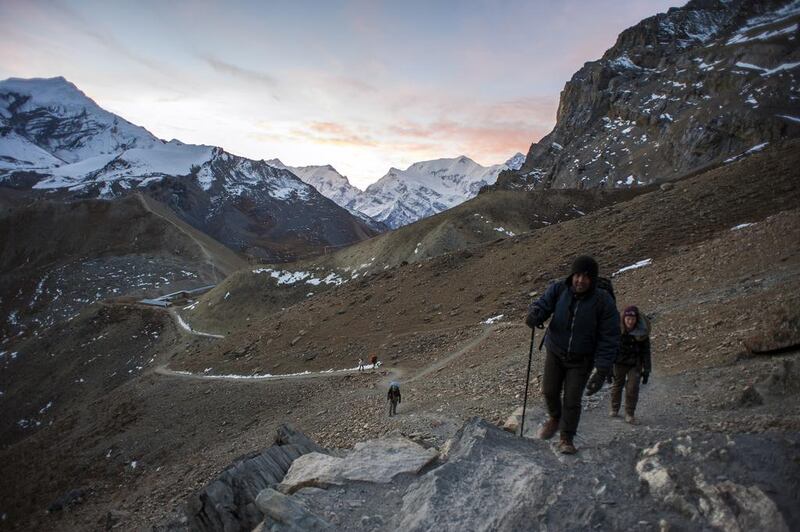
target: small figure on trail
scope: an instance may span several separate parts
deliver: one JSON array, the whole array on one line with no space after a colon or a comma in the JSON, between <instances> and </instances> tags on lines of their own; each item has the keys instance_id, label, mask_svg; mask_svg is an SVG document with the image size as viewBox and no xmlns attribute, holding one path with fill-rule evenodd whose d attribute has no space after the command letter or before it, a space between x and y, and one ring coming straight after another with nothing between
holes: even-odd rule
<instances>
[{"instance_id":1,"label":"small figure on trail","mask_svg":"<svg viewBox=\"0 0 800 532\"><path fill-rule=\"evenodd\" d=\"M393 380L390 384L389 390L387 395L387 399L390 403L389 412L389 416L397 415L397 404L401 402L401 395L399 385L400 384Z\"/></svg>"},{"instance_id":2,"label":"small figure on trail","mask_svg":"<svg viewBox=\"0 0 800 532\"><path fill-rule=\"evenodd\" d=\"M375 369L379 366L377 366L378 362L378 358L376 354L372 354L370 358L370 363L372 364L372 368Z\"/></svg>"},{"instance_id":3,"label":"small figure on trail","mask_svg":"<svg viewBox=\"0 0 800 532\"><path fill-rule=\"evenodd\" d=\"M582 395L585 386L589 396L601 389L617 355L620 334L619 315L613 298L600 281L598 263L590 256L579 256L574 261L569 275L565 280L552 283L541 297L530 305L526 323L531 328L542 327L545 321L552 316L544 338L547 353L545 359L542 389L549 417L540 429L538 435L540 439L549 439L560 429L559 451L564 454L573 454L577 452L574 441L580 419ZM597 369L590 379L593 366Z\"/></svg>"},{"instance_id":4,"label":"small figure on trail","mask_svg":"<svg viewBox=\"0 0 800 532\"><path fill-rule=\"evenodd\" d=\"M362 358L359 358L358 361L358 371L364 371L364 362Z\"/></svg>"},{"instance_id":5,"label":"small figure on trail","mask_svg":"<svg viewBox=\"0 0 800 532\"><path fill-rule=\"evenodd\" d=\"M625 390L625 421L631 424L635 423L635 411L638 400L640 378L642 384L647 384L651 370L651 353L649 335L649 323L636 306L629 306L623 311L622 324L622 330L619 353L614 365L614 383L612 387L610 417L618 417L621 404L623 386Z\"/></svg>"}]
</instances>

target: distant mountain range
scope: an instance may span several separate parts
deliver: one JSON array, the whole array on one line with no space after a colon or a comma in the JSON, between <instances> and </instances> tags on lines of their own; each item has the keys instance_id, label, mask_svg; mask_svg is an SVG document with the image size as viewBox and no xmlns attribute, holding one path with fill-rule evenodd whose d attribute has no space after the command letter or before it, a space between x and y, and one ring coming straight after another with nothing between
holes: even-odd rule
<instances>
[{"instance_id":1,"label":"distant mountain range","mask_svg":"<svg viewBox=\"0 0 800 532\"><path fill-rule=\"evenodd\" d=\"M760 150L779 141L800 136L800 1L692 0L683 7L650 17L621 33L616 42L599 60L586 63L565 85L559 104L555 129L531 147L520 171L506 171L498 178L497 188L628 187L671 179Z\"/></svg>"},{"instance_id":2,"label":"distant mountain range","mask_svg":"<svg viewBox=\"0 0 800 532\"><path fill-rule=\"evenodd\" d=\"M289 167L276 159L266 162L276 167L289 170L341 206L356 214L360 213L391 228L403 226L453 207L475 196L482 187L493 184L502 170L517 170L524 163L525 157L520 152L503 164L485 167L464 156L448 159L440 159L415 163L405 170L391 168L385 176L362 192L350 184L348 179L329 165L323 166Z\"/></svg>"},{"instance_id":3,"label":"distant mountain range","mask_svg":"<svg viewBox=\"0 0 800 532\"><path fill-rule=\"evenodd\" d=\"M324 196L287 170L231 154L218 147L184 144L176 140L162 141L146 130L102 109L71 83L60 77L48 79L11 79L0 82L0 186L56 199L85 198L116 198L134 191L141 191L166 204L185 220L235 250L273 261L291 260L327 246L344 246L376 234L377 230Z\"/></svg>"}]
</instances>

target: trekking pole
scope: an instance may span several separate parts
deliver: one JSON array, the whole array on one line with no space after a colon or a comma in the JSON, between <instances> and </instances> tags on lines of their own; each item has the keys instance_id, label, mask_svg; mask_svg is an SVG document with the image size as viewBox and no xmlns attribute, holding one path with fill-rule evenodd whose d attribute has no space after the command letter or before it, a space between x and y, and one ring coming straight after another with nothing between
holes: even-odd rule
<instances>
[{"instance_id":1,"label":"trekking pole","mask_svg":"<svg viewBox=\"0 0 800 532\"><path fill-rule=\"evenodd\" d=\"M524 432L525 416L528 393L529 382L530 378L531 367L532 357L534 346L535 328L532 328L531 337L529 356L526 375L525 386L522 415L521 421L520 436L521 438L524 437Z\"/></svg>"}]
</instances>

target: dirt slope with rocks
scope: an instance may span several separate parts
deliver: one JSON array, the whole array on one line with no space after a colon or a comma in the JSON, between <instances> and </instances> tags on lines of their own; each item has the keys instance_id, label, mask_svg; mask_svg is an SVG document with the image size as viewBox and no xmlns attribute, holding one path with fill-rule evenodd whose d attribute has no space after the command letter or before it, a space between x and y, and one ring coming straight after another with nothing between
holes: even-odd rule
<instances>
[{"instance_id":1,"label":"dirt slope with rocks","mask_svg":"<svg viewBox=\"0 0 800 532\"><path fill-rule=\"evenodd\" d=\"M197 306L192 309L192 320L205 329L231 332L248 326L248 319L284 308L345 282L357 281L365 276L379 274L402 264L413 264L451 253L458 252L582 216L601 208L630 199L649 190L642 187L634 190L606 191L548 190L526 192L495 191L483 194L445 212L403 227L318 258L288 265L262 265L237 272L199 300ZM280 282L279 275L287 276L308 271L309 277L297 283ZM267 268L275 274L264 274Z\"/></svg>"},{"instance_id":2,"label":"dirt slope with rocks","mask_svg":"<svg viewBox=\"0 0 800 532\"><path fill-rule=\"evenodd\" d=\"M88 200L69 202L28 200L15 205L0 216L0 309L5 318L0 329L6 339L25 330L31 333L74 316L90 303L111 297L128 296L150 297L188 288L212 284L246 263L233 252L164 212L165 208L153 200L132 195L118 201Z\"/></svg>"},{"instance_id":3,"label":"dirt slope with rocks","mask_svg":"<svg viewBox=\"0 0 800 532\"><path fill-rule=\"evenodd\" d=\"M647 258L650 264L613 277L619 307L635 302L653 316L654 375L643 391L639 426L607 422L605 393L586 403L586 415L577 443L583 450L576 461L558 463L578 479L611 460L610 471L623 473L619 486L608 485L611 494L601 523L634 524L633 519L608 517L631 495L624 487L636 483L635 463L657 442L676 438L683 429L709 435L696 452L711 452L728 435L746 448L797 453L790 443L800 429L797 364L800 269L800 226L797 143L789 143L725 166L552 226L359 278L276 311L253 316L242 329L221 339L190 334L166 312L113 303L89 308L67 327L57 327L38 338L26 338L1 344L0 395L2 430L0 474L15 481L0 487L4 525L12 529L55 528L95 530L114 525L132 530L171 520L194 491L208 483L238 457L268 447L279 424L288 420L325 448L347 447L394 431L438 450L474 415L500 425L520 404L531 332L521 322L530 297L561 276L576 253L594 253L606 275ZM378 369L254 379L233 378L354 368L357 359L375 352L385 364ZM734 475L737 483L779 487L788 481L772 468L772 477L761 480L755 472L758 459ZM542 413L537 394L542 357L535 355L528 426L532 431ZM404 393L399 416L386 416L386 384L399 379ZM796 525L796 494L768 493L792 527ZM676 523L684 523L665 497L652 492L642 501ZM685 476L694 466L673 453L664 455L663 462ZM31 378L44 368L53 376L45 381ZM181 310L182 319L192 325L192 310ZM381 524L364 522L363 529L380 529ZM627 450L620 457L612 451L621 445ZM531 449L547 449L547 445L531 442ZM503 314L494 324L480 323ZM360 527L362 514L351 514Z\"/></svg>"}]
</instances>

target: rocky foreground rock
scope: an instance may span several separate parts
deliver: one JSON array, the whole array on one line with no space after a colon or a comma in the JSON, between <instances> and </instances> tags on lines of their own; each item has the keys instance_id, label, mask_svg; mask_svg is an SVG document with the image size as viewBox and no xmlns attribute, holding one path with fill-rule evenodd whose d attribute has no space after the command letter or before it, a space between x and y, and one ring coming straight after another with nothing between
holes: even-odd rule
<instances>
[{"instance_id":1,"label":"rocky foreground rock","mask_svg":"<svg viewBox=\"0 0 800 532\"><path fill-rule=\"evenodd\" d=\"M646 434L595 446L588 445L575 457L560 456L553 443L518 437L480 418L472 418L440 449L426 449L397 435L362 443L339 457L320 450L297 457L282 482L273 481L250 500L243 500L244 490L233 497L248 510L249 519L238 524L228 521L220 530L246 530L253 527L252 516L258 513L264 518L257 526L258 531L341 530L472 530L476 531L515 530L659 529L664 530L703 529L789 531L800 526L798 493L800 434L743 434L735 436L688 431L667 439L648 443ZM220 479L204 490L206 506L230 507L230 497L212 501ZM224 472L225 486L240 486L235 469Z\"/></svg>"}]
</instances>

